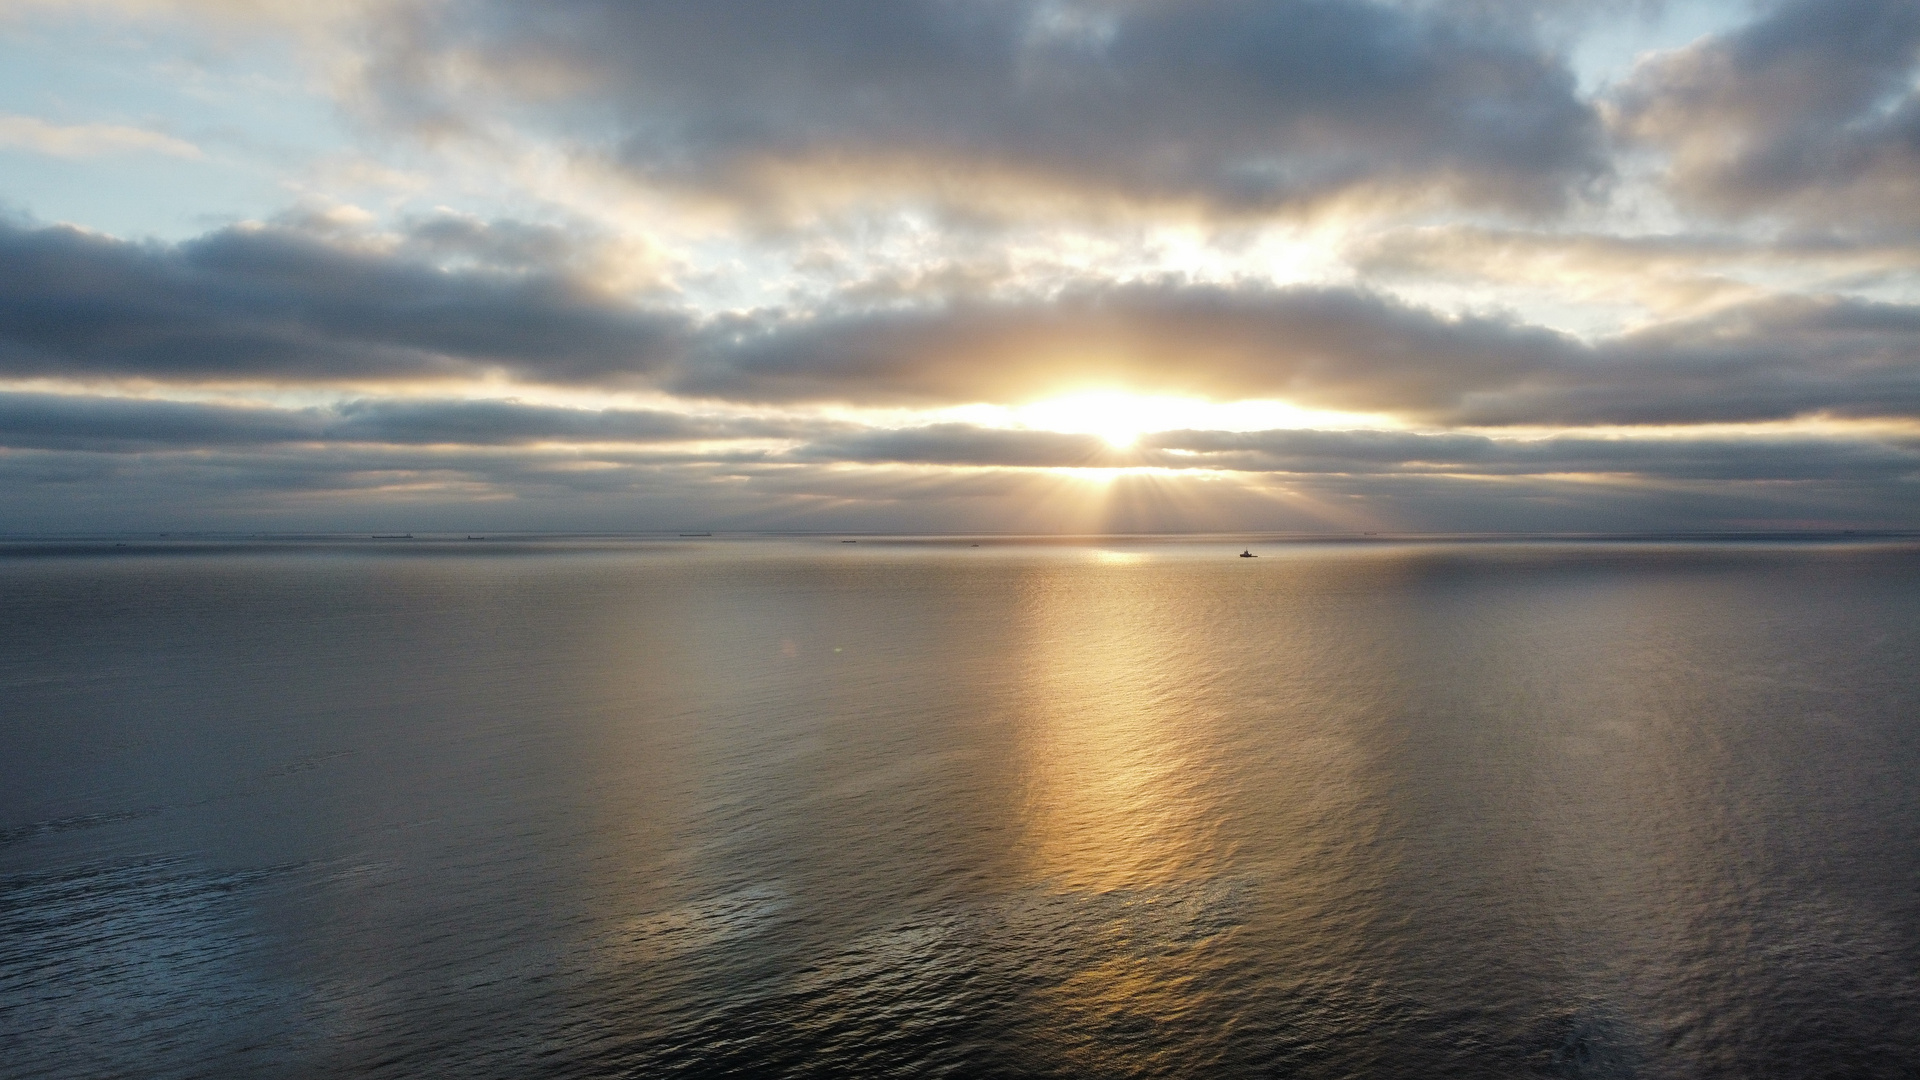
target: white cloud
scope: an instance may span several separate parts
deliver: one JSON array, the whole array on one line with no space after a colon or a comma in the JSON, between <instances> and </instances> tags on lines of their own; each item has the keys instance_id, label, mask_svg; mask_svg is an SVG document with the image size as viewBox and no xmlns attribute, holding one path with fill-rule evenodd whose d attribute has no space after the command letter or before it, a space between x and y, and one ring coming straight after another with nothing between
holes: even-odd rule
<instances>
[{"instance_id":1,"label":"white cloud","mask_svg":"<svg viewBox=\"0 0 1920 1080\"><path fill-rule=\"evenodd\" d=\"M135 127L105 124L58 125L33 117L15 114L0 114L0 147L25 150L62 158L89 158L128 153L156 153L191 159L204 158L203 152L194 144L170 135Z\"/></svg>"}]
</instances>

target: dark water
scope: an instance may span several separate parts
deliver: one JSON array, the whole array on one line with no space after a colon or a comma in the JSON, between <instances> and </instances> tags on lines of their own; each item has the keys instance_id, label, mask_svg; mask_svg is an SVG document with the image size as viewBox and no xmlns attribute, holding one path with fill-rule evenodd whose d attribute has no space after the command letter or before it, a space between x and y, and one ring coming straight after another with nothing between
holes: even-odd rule
<instances>
[{"instance_id":1,"label":"dark water","mask_svg":"<svg viewBox=\"0 0 1920 1080\"><path fill-rule=\"evenodd\" d=\"M1920 546L1885 544L1268 544L1254 561L1221 544L879 543L686 541L0 549L0 1073L8 1077L789 1075L1887 1077L1920 1075Z\"/></svg>"}]
</instances>

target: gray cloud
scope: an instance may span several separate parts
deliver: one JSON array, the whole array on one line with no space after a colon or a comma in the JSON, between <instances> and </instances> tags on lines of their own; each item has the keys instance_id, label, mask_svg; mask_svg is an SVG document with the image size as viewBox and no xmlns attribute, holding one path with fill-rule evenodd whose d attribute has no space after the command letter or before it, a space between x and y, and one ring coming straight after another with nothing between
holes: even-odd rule
<instances>
[{"instance_id":1,"label":"gray cloud","mask_svg":"<svg viewBox=\"0 0 1920 1080\"><path fill-rule=\"evenodd\" d=\"M496 400L363 399L328 408L287 409L126 398L31 393L0 393L0 447L116 452L308 443L436 444L491 447L546 443L667 443L751 439L792 439L834 434L850 426L834 421L797 421L774 418L700 416L661 410L579 409Z\"/></svg>"},{"instance_id":2,"label":"gray cloud","mask_svg":"<svg viewBox=\"0 0 1920 1080\"><path fill-rule=\"evenodd\" d=\"M1920 439L1847 435L1660 438L1557 437L1533 439L1373 430L1165 431L1143 438L1137 448L1117 449L1094 435L946 423L907 428L862 427L842 421L704 417L650 411L569 409L504 401L366 400L326 409L290 409L46 394L0 394L0 447L126 455L259 450L294 444L322 447L320 461L352 461L354 474L449 467L537 476L591 446L590 459L621 466L758 464L811 466L825 464L1059 468L1151 466L1163 469L1302 474L1474 474L1488 476L1615 474L1667 479L1771 481L1920 480ZM789 450L681 449L673 445L743 439L792 442ZM558 459L498 452L531 443L552 444Z\"/></svg>"},{"instance_id":3,"label":"gray cloud","mask_svg":"<svg viewBox=\"0 0 1920 1080\"><path fill-rule=\"evenodd\" d=\"M0 447L62 450L129 451L165 447L186 448L253 445L314 439L321 427L314 412L277 409L249 409L173 401L24 393L0 393Z\"/></svg>"},{"instance_id":4,"label":"gray cloud","mask_svg":"<svg viewBox=\"0 0 1920 1080\"><path fill-rule=\"evenodd\" d=\"M1833 297L1782 296L1738 305L1695 319L1660 324L1601 343L1591 365L1546 373L1501 395L1469 398L1455 416L1462 423L1684 423L1778 419L1816 413L1855 417L1920 417L1920 307Z\"/></svg>"},{"instance_id":5,"label":"gray cloud","mask_svg":"<svg viewBox=\"0 0 1920 1080\"><path fill-rule=\"evenodd\" d=\"M1920 482L1920 439L1849 436L1773 436L1642 438L1556 437L1520 440L1461 433L1432 434L1402 431L1289 429L1252 432L1172 430L1144 437L1138 449L1115 450L1097 436L985 428L962 424L942 424L910 429L858 432L815 440L793 455L806 460L1040 468L1123 466L1292 474L1544 476L1605 474L1667 480L1809 481L1858 480Z\"/></svg>"},{"instance_id":6,"label":"gray cloud","mask_svg":"<svg viewBox=\"0 0 1920 1080\"><path fill-rule=\"evenodd\" d=\"M1005 301L961 301L946 305L744 325L673 375L673 387L687 393L755 399L835 398L919 403L1026 400L1096 385L1217 397L1284 396L1304 404L1384 410L1449 408L1464 392L1505 386L1554 355L1578 351L1571 338L1497 319L1450 319L1373 294L1346 289L1207 286L1171 281L1118 286L1084 285L1050 297Z\"/></svg>"},{"instance_id":7,"label":"gray cloud","mask_svg":"<svg viewBox=\"0 0 1920 1080\"><path fill-rule=\"evenodd\" d=\"M300 432L312 419L302 410L219 440L155 426L184 419L165 403L137 402L118 415L120 442L56 450L14 448L0 454L0 522L60 528L416 529L571 528L671 529L685 527L995 531L1278 529L1352 532L1361 528L1454 530L1920 526L1920 442L1851 436L1632 440L1577 438L1530 440L1372 431L1167 432L1133 452L1106 451L1088 437L939 425L903 431L826 432L793 454L664 453L604 449L247 441ZM1186 487L1162 474L1120 475L1097 487L1048 471L1053 465L1158 464L1218 480ZM91 402L98 437L111 435L107 403ZM26 402L9 401L0 432L14 432ZM163 434L176 442L134 447L126 440Z\"/></svg>"},{"instance_id":8,"label":"gray cloud","mask_svg":"<svg viewBox=\"0 0 1920 1080\"><path fill-rule=\"evenodd\" d=\"M1592 343L1492 315L1448 317L1380 295L1346 288L1229 287L1163 283L1077 288L1044 300L960 303L941 308L881 312L769 325L719 349L701 350L693 367L675 370L673 386L686 392L753 399L816 398L925 401L1020 400L1091 386L1224 398L1278 397L1303 406L1392 413L1443 424L1663 424L1780 419L1816 413L1856 416L1920 417L1920 307L1836 298L1768 297Z\"/></svg>"},{"instance_id":9,"label":"gray cloud","mask_svg":"<svg viewBox=\"0 0 1920 1080\"><path fill-rule=\"evenodd\" d=\"M846 426L826 421L803 422L773 418L699 416L665 410L581 409L492 400L455 401L363 400L334 409L321 437L338 441L496 445L532 442L631 442L642 443L742 439L791 439L833 430Z\"/></svg>"},{"instance_id":10,"label":"gray cloud","mask_svg":"<svg viewBox=\"0 0 1920 1080\"><path fill-rule=\"evenodd\" d=\"M931 405L1020 401L1100 387L1225 399L1277 397L1305 406L1397 414L1431 423L1484 425L1749 421L1822 413L1859 417L1920 417L1920 307L1831 297L1766 296L1591 343L1497 314L1450 316L1357 288L1197 284L1175 279L1119 284L1084 283L1047 295L963 298L868 310L776 311L710 317L600 294L559 273L440 268L412 256L376 252L286 228L226 230L177 246L127 244L60 227L35 231L0 226L0 374L13 377L134 377L180 384L227 381L296 385L407 383L500 371L525 383L607 387L652 386L691 396L735 401ZM443 424L517 432L527 413L484 415L411 417L415 433ZM642 420L570 419L559 434L587 438L602 424L608 438L640 438ZM644 421L666 436L677 421L661 414Z\"/></svg>"},{"instance_id":11,"label":"gray cloud","mask_svg":"<svg viewBox=\"0 0 1920 1080\"><path fill-rule=\"evenodd\" d=\"M1204 467L1311 473L1459 473L1495 476L1586 474L1629 475L1670 480L1831 481L1843 479L1920 482L1920 440L1845 436L1775 436L1636 438L1556 437L1536 439L1499 439L1463 433L1431 434L1371 430L1353 431L1284 430L1247 433L1181 431L1161 433L1147 441L1153 447L1197 452Z\"/></svg>"},{"instance_id":12,"label":"gray cloud","mask_svg":"<svg viewBox=\"0 0 1920 1080\"><path fill-rule=\"evenodd\" d=\"M678 346L690 322L680 313L641 307L604 295L580 279L543 269L514 273L488 269L449 270L284 227L233 227L178 245L129 243L63 226L35 230L0 224L0 372L17 376L131 376L167 380L293 380L314 382L442 378L499 370L556 382L639 374L660 365Z\"/></svg>"},{"instance_id":13,"label":"gray cloud","mask_svg":"<svg viewBox=\"0 0 1920 1080\"><path fill-rule=\"evenodd\" d=\"M1655 58L1642 66L1616 96L1616 125L1623 134L1669 153L1673 188L1697 205L1729 214L1774 210L1857 225L1873 221L1920 225L1920 94L1913 81L1920 62L1920 7L1907 0L1796 0L1778 6L1750 25Z\"/></svg>"},{"instance_id":14,"label":"gray cloud","mask_svg":"<svg viewBox=\"0 0 1920 1080\"><path fill-rule=\"evenodd\" d=\"M476 108L490 121L559 109L569 133L599 132L617 164L646 181L776 203L814 184L904 188L964 202L998 185L1036 185L1057 194L1202 203L1227 210L1263 210L1350 191L1444 190L1471 203L1543 210L1607 174L1598 116L1576 95L1573 75L1515 19L1339 0L1076 0L749 2L718 4L576 0L551 4L467 3L414 11L383 26L380 56L369 68L368 94L389 115L433 131L462 127Z\"/></svg>"}]
</instances>

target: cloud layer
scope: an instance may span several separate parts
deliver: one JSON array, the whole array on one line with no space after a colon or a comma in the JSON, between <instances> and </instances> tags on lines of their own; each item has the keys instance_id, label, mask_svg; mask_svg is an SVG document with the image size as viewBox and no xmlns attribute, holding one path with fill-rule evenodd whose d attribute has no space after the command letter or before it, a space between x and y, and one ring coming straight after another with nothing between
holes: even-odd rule
<instances>
[{"instance_id":1,"label":"cloud layer","mask_svg":"<svg viewBox=\"0 0 1920 1080\"><path fill-rule=\"evenodd\" d=\"M741 421L632 410L595 410L473 401L353 402L326 408L285 409L68 395L0 394L0 510L49 515L62 527L127 527L130 511L170 528L375 526L429 520L459 527L534 528L557 512L575 526L910 527L913 521L964 531L1081 531L1223 527L1351 531L1380 527L1483 531L1512 527L1606 529L1606 513L1622 528L1863 524L1882 527L1912 525L1895 507L1920 479L1920 436L1667 437L1659 440L1578 436L1519 438L1367 430L1167 431L1122 450L1093 435L951 423L882 429L837 421ZM1116 476L1093 487L1073 476Z\"/></svg>"},{"instance_id":2,"label":"cloud layer","mask_svg":"<svg viewBox=\"0 0 1920 1080\"><path fill-rule=\"evenodd\" d=\"M1531 209L1551 208L1607 173L1597 112L1577 97L1569 70L1503 22L1457 19L1353 0L1045 3L845 0L800 6L769 0L718 5L572 0L552 5L458 4L392 24L367 79L367 94L386 115L430 129L479 125L473 102L566 113L601 134L600 151L639 180L729 195L764 206L820 188L889 189L961 201L1037 188L1067 198L1196 202L1225 211L1267 210L1353 192L1406 196L1436 188L1466 202Z\"/></svg>"},{"instance_id":3,"label":"cloud layer","mask_svg":"<svg viewBox=\"0 0 1920 1080\"><path fill-rule=\"evenodd\" d=\"M0 372L14 377L358 386L455 382L498 373L530 385L651 388L714 401L938 406L1029 401L1091 387L1220 399L1279 398L1304 406L1455 425L1672 424L1777 420L1809 415L1920 419L1920 306L1822 296L1769 296L1591 342L1505 316L1447 315L1362 288L1159 281L1077 284L1045 294L1000 298L927 296L910 305L704 315L670 299L620 299L561 269L443 268L400 250L373 250L282 227L228 229L176 246L130 244L60 227L33 230L0 226Z\"/></svg>"},{"instance_id":4,"label":"cloud layer","mask_svg":"<svg viewBox=\"0 0 1920 1080\"><path fill-rule=\"evenodd\" d=\"M415 260L337 243L290 228L234 227L179 245L135 244L61 227L32 230L0 225L0 369L11 375L128 376L165 380L389 381L467 375L498 368L549 381L643 373L657 366L685 320L606 296L581 279L553 271L444 270Z\"/></svg>"},{"instance_id":5,"label":"cloud layer","mask_svg":"<svg viewBox=\"0 0 1920 1080\"><path fill-rule=\"evenodd\" d=\"M1673 191L1693 203L1723 214L1780 213L1828 224L1892 223L1908 227L1920 225L1920 65L1920 8L1903 0L1797 0L1779 5L1755 22L1644 63L1616 101L1621 131L1670 155Z\"/></svg>"},{"instance_id":6,"label":"cloud layer","mask_svg":"<svg viewBox=\"0 0 1920 1080\"><path fill-rule=\"evenodd\" d=\"M1 181L0 350L0 532L175 515L322 526L333 513L404 525L407 509L484 521L920 528L1606 528L1920 524L1920 8L1905 0L1606 6L1344 0L748 0L727 4L374 0L314 18L184 0L179 3L24 7L8 25L45 53L116 48L96 31L123 21L178 47L175 108L84 99L80 83L0 104L0 154L19 169L97 182L132 152L217 180L272 178L284 212L144 235L34 221ZM1683 9L1712 14L1710 32L1672 35L1596 74L1582 35ZM332 123L304 160L271 127L241 131L274 94L312 94L300 123ZM1078 395L1094 403L1048 428L1022 409ZM255 51L307 65L288 83L233 58ZM1117 447L1099 401L1132 401Z\"/></svg>"}]
</instances>

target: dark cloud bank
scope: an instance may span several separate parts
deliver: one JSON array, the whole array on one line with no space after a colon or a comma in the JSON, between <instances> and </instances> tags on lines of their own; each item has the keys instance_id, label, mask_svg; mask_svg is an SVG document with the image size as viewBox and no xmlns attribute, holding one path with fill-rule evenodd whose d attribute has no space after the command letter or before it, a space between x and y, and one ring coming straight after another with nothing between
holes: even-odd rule
<instances>
[{"instance_id":1,"label":"dark cloud bank","mask_svg":"<svg viewBox=\"0 0 1920 1080\"><path fill-rule=\"evenodd\" d=\"M617 300L558 270L442 269L404 254L373 252L285 228L232 228L177 246L131 244L64 228L0 227L0 373L8 377L353 386L450 381L497 373L531 384L660 390L733 402L829 402L926 405L1020 401L1095 386L1221 398L1280 397L1304 406L1397 414L1426 423L1457 425L1671 424L1771 420L1807 415L1920 418L1920 307L1828 297L1778 296L1592 343L1500 316L1449 317L1359 288L1204 285L1172 280L1127 284L1088 283L1044 296L937 301L909 307L698 317L682 307Z\"/></svg>"},{"instance_id":2,"label":"dark cloud bank","mask_svg":"<svg viewBox=\"0 0 1920 1080\"><path fill-rule=\"evenodd\" d=\"M1475 434L1295 429L1255 432L1177 430L1152 433L1136 447L1118 448L1093 435L944 423L908 428L872 428L834 420L808 421L701 417L661 411L576 409L492 400L356 401L328 408L289 409L50 394L0 393L0 447L113 454L306 445L388 453L395 448L430 446L468 450L526 446L593 447L612 461L683 460L1055 468L1107 467L1330 474L1475 472L1489 475L1622 474L1660 478L1799 481L1835 477L1892 480L1920 475L1920 438L1840 436L1604 438L1594 437L1498 438ZM679 444L754 443L744 454L681 451Z\"/></svg>"},{"instance_id":3,"label":"dark cloud bank","mask_svg":"<svg viewBox=\"0 0 1920 1080\"><path fill-rule=\"evenodd\" d=\"M904 429L863 428L845 423L714 419L632 410L582 410L491 401L358 402L327 409L275 409L39 394L0 394L0 490L12 515L49 514L59 502L67 527L127 527L130 513L153 514L179 528L234 521L317 528L347 505L363 524L443 521L450 527L536 527L553 513L611 528L725 524L740 527L911 527L916 512L949 528L984 530L1119 527L1116 519L1031 521L1032 505L1051 499L1044 470L1146 467L1154 479L1115 481L1146 501L1101 500L1114 514L1130 506L1126 527L1164 531L1208 527L1323 529L1353 523L1356 500L1367 503L1367 524L1462 530L1605 528L1601 507L1638 527L1865 524L1889 527L1920 526L1905 496L1920 478L1920 438L1837 436L1504 439L1475 435L1373 431L1161 432L1121 450L1094 436L947 423ZM1198 504L1166 494L1169 471L1191 478L1236 477L1296 494L1295 505L1217 488ZM982 482L974 477L1011 474L1028 480Z\"/></svg>"},{"instance_id":4,"label":"dark cloud bank","mask_svg":"<svg viewBox=\"0 0 1920 1080\"><path fill-rule=\"evenodd\" d=\"M492 369L524 371L554 382L647 372L685 331L685 317L637 308L604 296L576 277L542 269L445 271L413 258L363 249L288 227L230 227L180 245L136 244L64 227L35 229L0 224L0 371L12 376L135 377L164 380L381 381L465 376Z\"/></svg>"},{"instance_id":5,"label":"dark cloud bank","mask_svg":"<svg viewBox=\"0 0 1920 1080\"><path fill-rule=\"evenodd\" d=\"M1567 59L1541 38L1540 26L1579 8L1589 20L1624 17L1634 3L1377 3L1352 0L839 0L801 5L769 0L721 4L571 0L539 5L473 0L424 8L380 25L362 89L363 104L386 122L434 133L485 126L503 116L562 131L633 178L767 210L847 188L1021 212L1024 197L1050 215L1072 201L1173 203L1229 215L1304 210L1336 197L1424 201L1538 217L1608 193L1621 149L1656 154L1668 189L1690 207L1724 216L1771 215L1820 227L1920 226L1920 10L1908 0L1799 0L1761 5L1749 24L1652 58L1597 100L1581 97Z\"/></svg>"},{"instance_id":6,"label":"dark cloud bank","mask_svg":"<svg viewBox=\"0 0 1920 1080\"><path fill-rule=\"evenodd\" d=\"M1607 175L1600 119L1565 67L1511 22L1344 1L1154 0L1024 2L939 0L837 0L806 4L759 0L722 4L573 0L539 5L480 2L444 6L388 25L368 74L368 96L388 118L431 130L463 127L472 108L557 112L601 131L607 157L643 180L742 196L759 203L795 194L773 188L814 174L823 182L902 187L965 199L989 178L1081 196L1197 202L1227 211L1269 209L1355 190L1401 194L1433 188L1467 202L1540 211Z\"/></svg>"}]
</instances>

